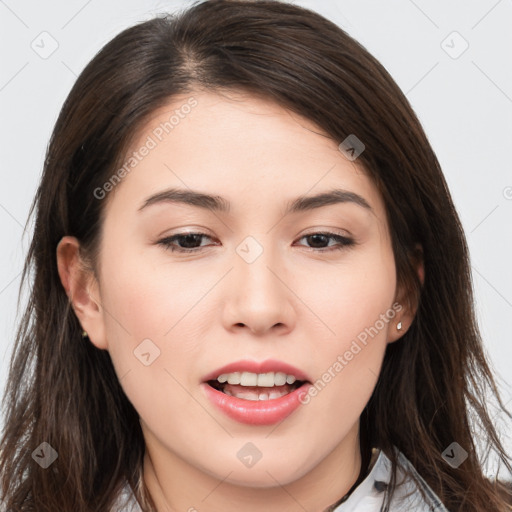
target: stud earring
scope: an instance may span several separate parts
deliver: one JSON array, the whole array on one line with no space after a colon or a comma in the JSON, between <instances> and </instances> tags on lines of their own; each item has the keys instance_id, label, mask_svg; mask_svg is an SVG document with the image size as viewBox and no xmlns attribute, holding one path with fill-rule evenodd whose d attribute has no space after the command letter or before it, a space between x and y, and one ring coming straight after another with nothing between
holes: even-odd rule
<instances>
[{"instance_id":1,"label":"stud earring","mask_svg":"<svg viewBox=\"0 0 512 512\"><path fill-rule=\"evenodd\" d=\"M81 335L83 339L84 337L84 339L88 337L88 333L84 330L82 330L82 334Z\"/></svg>"},{"instance_id":2,"label":"stud earring","mask_svg":"<svg viewBox=\"0 0 512 512\"><path fill-rule=\"evenodd\" d=\"M398 322L397 327L396 325L397 330L402 330L402 322L400 322L402 321Z\"/></svg>"}]
</instances>

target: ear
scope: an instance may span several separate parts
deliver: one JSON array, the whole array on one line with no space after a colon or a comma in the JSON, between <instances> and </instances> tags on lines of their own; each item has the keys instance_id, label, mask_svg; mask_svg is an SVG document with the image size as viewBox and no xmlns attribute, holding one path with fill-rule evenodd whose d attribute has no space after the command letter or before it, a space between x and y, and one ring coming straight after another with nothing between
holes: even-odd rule
<instances>
[{"instance_id":1,"label":"ear","mask_svg":"<svg viewBox=\"0 0 512 512\"><path fill-rule=\"evenodd\" d=\"M401 309L397 313L395 317L390 323L390 327L388 331L388 344L398 340L407 332L415 317L418 305L418 301L412 297L411 291L403 288L398 288L395 301L401 305ZM411 261L415 268L422 287L424 282L424 266L423 249L420 244L416 244L413 253L411 257ZM401 324L401 329L396 328Z\"/></svg>"},{"instance_id":2,"label":"ear","mask_svg":"<svg viewBox=\"0 0 512 512\"><path fill-rule=\"evenodd\" d=\"M57 247L56 254L58 271L61 282L67 294L75 313L83 328L87 332L89 340L99 349L107 349L103 311L100 300L99 287L93 272L82 259L79 252L80 245L76 237L64 236L60 241Z\"/></svg>"}]
</instances>

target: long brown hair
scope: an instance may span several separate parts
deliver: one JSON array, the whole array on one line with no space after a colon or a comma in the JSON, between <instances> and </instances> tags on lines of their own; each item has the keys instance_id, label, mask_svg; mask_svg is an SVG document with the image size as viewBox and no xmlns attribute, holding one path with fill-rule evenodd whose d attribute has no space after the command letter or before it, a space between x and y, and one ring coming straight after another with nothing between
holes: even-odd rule
<instances>
[{"instance_id":1,"label":"long brown hair","mask_svg":"<svg viewBox=\"0 0 512 512\"><path fill-rule=\"evenodd\" d=\"M398 462L393 447L400 449L450 511L510 511L497 486L483 475L484 456L490 453L512 470L485 403L489 395L496 397L499 408L507 414L483 350L474 310L469 257L463 230L436 157L409 102L382 65L340 28L313 11L278 1L215 0L198 3L173 16L160 16L123 31L104 47L83 70L62 107L48 147L42 178L29 214L36 216L34 233L24 267L22 284L32 277L28 303L17 333L4 400L6 420L0 447L1 492L8 511L107 511L126 478L146 512L154 508L143 482L142 466L145 447L137 413L121 388L108 353L81 339L81 329L57 274L56 246L63 235L76 235L93 270L98 256L104 202L93 195L118 169L137 129L176 95L201 90L239 90L264 97L317 123L337 144L353 133L366 145L358 160L374 180L386 204L399 285L410 291L410 302L418 305L415 320L402 339L388 346L377 386L360 420L362 450L378 446L389 456L395 469ZM45 471L35 462L31 454L45 441L58 452L58 459ZM454 440L468 452L468 458L456 469L445 462L442 453ZM425 270L423 286L416 275L416 244L421 244ZM395 486L394 478L387 490L387 504Z\"/></svg>"}]
</instances>

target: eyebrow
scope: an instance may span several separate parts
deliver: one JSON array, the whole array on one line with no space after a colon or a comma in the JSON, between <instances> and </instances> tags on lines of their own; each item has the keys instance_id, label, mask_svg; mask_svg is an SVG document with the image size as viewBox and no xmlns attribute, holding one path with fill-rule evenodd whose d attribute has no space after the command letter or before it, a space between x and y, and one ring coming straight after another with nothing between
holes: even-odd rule
<instances>
[{"instance_id":1,"label":"eyebrow","mask_svg":"<svg viewBox=\"0 0 512 512\"><path fill-rule=\"evenodd\" d=\"M230 203L223 197L216 195L211 195L195 191L176 188L171 188L155 194L147 198L139 209L141 211L150 206L156 204L169 202L189 205L209 210L214 212L229 213L230 209ZM283 215L311 210L329 205L341 203L350 203L355 204L371 212L373 210L369 203L361 196L353 192L341 189L334 189L311 196L301 196L287 203L286 209Z\"/></svg>"}]
</instances>

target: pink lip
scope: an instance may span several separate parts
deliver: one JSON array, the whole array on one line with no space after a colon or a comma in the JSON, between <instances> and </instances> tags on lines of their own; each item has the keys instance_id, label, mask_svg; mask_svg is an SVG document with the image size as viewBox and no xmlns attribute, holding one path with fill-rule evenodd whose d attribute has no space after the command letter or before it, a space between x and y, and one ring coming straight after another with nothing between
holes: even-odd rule
<instances>
[{"instance_id":1,"label":"pink lip","mask_svg":"<svg viewBox=\"0 0 512 512\"><path fill-rule=\"evenodd\" d=\"M292 365L276 360L268 360L261 362L246 360L241 360L226 365L211 372L204 377L201 385L207 397L214 405L231 418L239 422L251 425L271 425L283 420L298 408L301 404L300 398L308 389L311 385L311 380L309 376ZM280 398L259 401L255 401L237 398L226 394L208 385L206 381L216 380L218 375L243 371L255 373L282 372L286 374L295 376L297 380L308 381L300 387Z\"/></svg>"},{"instance_id":2,"label":"pink lip","mask_svg":"<svg viewBox=\"0 0 512 512\"><path fill-rule=\"evenodd\" d=\"M304 384L299 388L286 395L276 399L260 401L255 401L237 398L226 394L215 389L206 383L202 383L201 386L210 401L223 412L231 418L241 423L252 425L271 425L282 421L297 409L301 404L300 399L303 393L307 393L308 389L312 384Z\"/></svg>"},{"instance_id":3,"label":"pink lip","mask_svg":"<svg viewBox=\"0 0 512 512\"><path fill-rule=\"evenodd\" d=\"M248 360L241 360L228 364L209 373L203 378L203 382L216 379L220 374L239 372L263 373L276 372L282 372L288 375L294 375L298 380L311 382L310 377L300 370L289 364L276 360L269 359L261 362L257 362Z\"/></svg>"}]
</instances>

